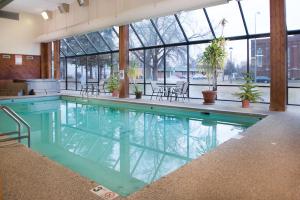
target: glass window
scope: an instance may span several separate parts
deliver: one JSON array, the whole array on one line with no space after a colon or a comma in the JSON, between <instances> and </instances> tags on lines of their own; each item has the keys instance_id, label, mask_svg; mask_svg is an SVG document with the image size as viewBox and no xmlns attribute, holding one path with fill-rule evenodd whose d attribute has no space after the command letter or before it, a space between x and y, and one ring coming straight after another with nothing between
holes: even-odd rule
<instances>
[{"instance_id":1,"label":"glass window","mask_svg":"<svg viewBox=\"0 0 300 200\"><path fill-rule=\"evenodd\" d=\"M260 86L259 90L262 92L262 97L264 100L264 102L269 102L269 92L270 94L269 88L271 79L270 76L270 38L256 38L249 40L250 44L250 72L253 77L253 78L256 83L256 85ZM260 66L258 62L258 61L261 61Z\"/></svg>"},{"instance_id":2,"label":"glass window","mask_svg":"<svg viewBox=\"0 0 300 200\"><path fill-rule=\"evenodd\" d=\"M60 58L60 89L64 90L65 88L66 90L66 58Z\"/></svg>"},{"instance_id":3,"label":"glass window","mask_svg":"<svg viewBox=\"0 0 300 200\"><path fill-rule=\"evenodd\" d=\"M247 40L233 40L231 41L227 41L226 44L227 60L225 61L224 70L222 74L219 74L218 81L218 85L227 85L231 84L238 85L243 83L245 73L247 73Z\"/></svg>"},{"instance_id":4,"label":"glass window","mask_svg":"<svg viewBox=\"0 0 300 200\"><path fill-rule=\"evenodd\" d=\"M222 36L229 37L233 36L246 35L245 30L242 19L237 2L235 1L230 1L229 3L216 6L207 8L208 15L213 27L216 36ZM226 24L223 30L222 23L223 19L225 19Z\"/></svg>"},{"instance_id":5,"label":"glass window","mask_svg":"<svg viewBox=\"0 0 300 200\"><path fill-rule=\"evenodd\" d=\"M132 24L134 27L137 33L141 39L142 41L145 46L150 46L161 45L162 43L151 22L149 21L151 20L141 20L143 21L136 22Z\"/></svg>"},{"instance_id":6,"label":"glass window","mask_svg":"<svg viewBox=\"0 0 300 200\"><path fill-rule=\"evenodd\" d=\"M153 81L161 83L164 83L164 49L162 48L155 48L151 49L146 49L145 52L145 75L146 83L151 83L149 82ZM151 89L150 84L148 84L146 90L146 94L152 94L152 90Z\"/></svg>"},{"instance_id":7,"label":"glass window","mask_svg":"<svg viewBox=\"0 0 300 200\"><path fill-rule=\"evenodd\" d=\"M79 36L75 36L78 41L83 49L84 49L87 54L97 53L96 52L96 50L89 41L87 37L85 36L87 35L81 35Z\"/></svg>"},{"instance_id":8,"label":"glass window","mask_svg":"<svg viewBox=\"0 0 300 200\"><path fill-rule=\"evenodd\" d=\"M75 55L72 50L72 48L71 50L69 46L68 48L68 46L63 39L62 41L61 39L60 46L60 50L65 54L63 55L70 56L75 56Z\"/></svg>"},{"instance_id":9,"label":"glass window","mask_svg":"<svg viewBox=\"0 0 300 200\"><path fill-rule=\"evenodd\" d=\"M300 29L299 19L300 19L299 5L299 0L286 0L286 8L287 26L288 30L296 30Z\"/></svg>"},{"instance_id":10,"label":"glass window","mask_svg":"<svg viewBox=\"0 0 300 200\"><path fill-rule=\"evenodd\" d=\"M184 36L174 15L170 15L170 16L161 17L153 19L153 21L158 30L158 31L162 37L163 41L167 44L174 43L184 42L185 40Z\"/></svg>"},{"instance_id":11,"label":"glass window","mask_svg":"<svg viewBox=\"0 0 300 200\"><path fill-rule=\"evenodd\" d=\"M134 32L131 26L130 25L129 32L129 48L135 48L142 47L142 45L137 36Z\"/></svg>"},{"instance_id":12,"label":"glass window","mask_svg":"<svg viewBox=\"0 0 300 200\"><path fill-rule=\"evenodd\" d=\"M270 17L269 4L269 0L242 0L241 3L246 22L249 33L250 34L270 33Z\"/></svg>"},{"instance_id":13,"label":"glass window","mask_svg":"<svg viewBox=\"0 0 300 200\"><path fill-rule=\"evenodd\" d=\"M200 73L198 67L198 65L200 61L204 51L208 44L198 44L194 45L190 45L189 48L189 57L190 55L189 62L189 68L190 72L189 73L190 79L190 83L193 84L208 84L207 78L206 77L204 73ZM199 90L197 94L192 94L193 91L197 91L195 90L190 90L190 95L194 97L197 97L199 92Z\"/></svg>"},{"instance_id":14,"label":"glass window","mask_svg":"<svg viewBox=\"0 0 300 200\"><path fill-rule=\"evenodd\" d=\"M166 72L165 70L166 76L166 82L169 83L175 83L178 81L187 81L187 46L179 46L175 47L170 47L166 48Z\"/></svg>"},{"instance_id":15,"label":"glass window","mask_svg":"<svg viewBox=\"0 0 300 200\"><path fill-rule=\"evenodd\" d=\"M75 37L72 37L68 38L64 39L64 40L69 46L70 47L72 48L73 52L77 55L83 55L84 53L84 52L74 38Z\"/></svg>"},{"instance_id":16,"label":"glass window","mask_svg":"<svg viewBox=\"0 0 300 200\"><path fill-rule=\"evenodd\" d=\"M111 49L112 50L118 50L119 48L119 38L118 36L113 29L114 28L109 28L111 29L106 29L100 32L103 38L109 46Z\"/></svg>"},{"instance_id":17,"label":"glass window","mask_svg":"<svg viewBox=\"0 0 300 200\"><path fill-rule=\"evenodd\" d=\"M191 11L183 12L178 13L177 15L182 26L189 41L195 41L199 40L212 39L213 37L206 18L202 9L198 9L200 10L195 10Z\"/></svg>"},{"instance_id":18,"label":"glass window","mask_svg":"<svg viewBox=\"0 0 300 200\"><path fill-rule=\"evenodd\" d=\"M288 97L289 104L300 104L300 59L299 55L300 51L300 35L292 35L288 36L288 50L289 48L288 54L289 52L288 59L288 75L287 73L288 79L289 93Z\"/></svg>"},{"instance_id":19,"label":"glass window","mask_svg":"<svg viewBox=\"0 0 300 200\"><path fill-rule=\"evenodd\" d=\"M98 52L106 52L110 51L108 47L103 40L99 32L91 32L93 33L89 33L88 32L87 37L89 37L90 41L93 42L94 46L96 47Z\"/></svg>"},{"instance_id":20,"label":"glass window","mask_svg":"<svg viewBox=\"0 0 300 200\"><path fill-rule=\"evenodd\" d=\"M119 70L119 53L113 53L112 56L112 71L114 72L118 72Z\"/></svg>"},{"instance_id":21,"label":"glass window","mask_svg":"<svg viewBox=\"0 0 300 200\"><path fill-rule=\"evenodd\" d=\"M68 58L67 61L67 89L70 90L76 90L76 58Z\"/></svg>"},{"instance_id":22,"label":"glass window","mask_svg":"<svg viewBox=\"0 0 300 200\"><path fill-rule=\"evenodd\" d=\"M77 81L76 79L77 86L77 90L81 90L83 86L84 87L85 86L87 81L86 80L86 69L87 57L85 56L80 56L82 57L77 57L77 69L76 74L77 72Z\"/></svg>"},{"instance_id":23,"label":"glass window","mask_svg":"<svg viewBox=\"0 0 300 200\"><path fill-rule=\"evenodd\" d=\"M99 76L100 80L104 80L108 79L111 74L112 70L111 72L111 54L100 54L99 56L98 54L99 66Z\"/></svg>"},{"instance_id":24,"label":"glass window","mask_svg":"<svg viewBox=\"0 0 300 200\"><path fill-rule=\"evenodd\" d=\"M129 57L130 67L135 64L138 69L139 73L138 71L139 76L136 79L136 83L143 83L144 81L144 55L143 50L138 50L140 51L130 51L129 53ZM132 83L132 80L129 81Z\"/></svg>"},{"instance_id":25,"label":"glass window","mask_svg":"<svg viewBox=\"0 0 300 200\"><path fill-rule=\"evenodd\" d=\"M95 55L91 56L88 56L87 59L87 82L90 83L97 83L98 81L98 65L97 56Z\"/></svg>"}]
</instances>

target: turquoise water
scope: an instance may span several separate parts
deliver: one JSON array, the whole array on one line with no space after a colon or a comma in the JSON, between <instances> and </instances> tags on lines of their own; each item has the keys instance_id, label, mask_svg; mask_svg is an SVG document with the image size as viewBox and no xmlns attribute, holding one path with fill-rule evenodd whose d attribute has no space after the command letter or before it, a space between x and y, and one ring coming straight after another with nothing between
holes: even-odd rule
<instances>
[{"instance_id":1,"label":"turquoise water","mask_svg":"<svg viewBox=\"0 0 300 200\"><path fill-rule=\"evenodd\" d=\"M32 126L31 141L32 149L47 157L100 184L123 196L129 195L150 183L168 174L194 159L211 150L243 131L258 121L259 117L205 113L187 110L151 106L128 104L119 104L106 101L100 101L92 100L88 101L69 98L52 97L46 98L27 99L0 101L0 104L8 105L24 118ZM15 125L0 112L0 132L12 130Z\"/></svg>"}]
</instances>

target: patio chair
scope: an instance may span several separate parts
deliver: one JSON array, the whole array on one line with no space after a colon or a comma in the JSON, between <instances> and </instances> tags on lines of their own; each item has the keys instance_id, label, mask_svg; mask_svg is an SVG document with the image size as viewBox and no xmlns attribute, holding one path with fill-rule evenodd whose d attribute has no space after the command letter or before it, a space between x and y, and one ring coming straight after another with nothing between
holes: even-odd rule
<instances>
[{"instance_id":1,"label":"patio chair","mask_svg":"<svg viewBox=\"0 0 300 200\"><path fill-rule=\"evenodd\" d=\"M150 100L152 100L153 96L156 95L156 100L159 94L160 95L162 96L162 94L161 87L160 89L157 85L157 82L151 81L150 83L152 91L151 97Z\"/></svg>"},{"instance_id":2,"label":"patio chair","mask_svg":"<svg viewBox=\"0 0 300 200\"><path fill-rule=\"evenodd\" d=\"M106 93L105 86L105 80L100 80L98 85L97 88L97 95L101 94L99 93L104 93L105 94Z\"/></svg>"},{"instance_id":3,"label":"patio chair","mask_svg":"<svg viewBox=\"0 0 300 200\"><path fill-rule=\"evenodd\" d=\"M184 82L182 86L177 88L174 88L174 89L171 94L170 97L170 101L172 101L172 97L174 94L175 100L175 101L178 100L178 99L181 95L183 102L188 96L188 86L189 86L188 82Z\"/></svg>"}]
</instances>

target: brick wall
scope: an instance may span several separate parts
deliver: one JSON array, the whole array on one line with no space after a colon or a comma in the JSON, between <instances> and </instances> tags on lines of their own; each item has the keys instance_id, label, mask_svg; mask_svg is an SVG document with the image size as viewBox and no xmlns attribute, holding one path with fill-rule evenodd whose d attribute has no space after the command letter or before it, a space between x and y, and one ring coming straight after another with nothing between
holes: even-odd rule
<instances>
[{"instance_id":1,"label":"brick wall","mask_svg":"<svg viewBox=\"0 0 300 200\"><path fill-rule=\"evenodd\" d=\"M0 54L0 80L19 79L29 79L40 78L41 76L41 71L40 56L34 56L22 55L22 65L16 65L15 62L15 55L13 54Z\"/></svg>"}]
</instances>

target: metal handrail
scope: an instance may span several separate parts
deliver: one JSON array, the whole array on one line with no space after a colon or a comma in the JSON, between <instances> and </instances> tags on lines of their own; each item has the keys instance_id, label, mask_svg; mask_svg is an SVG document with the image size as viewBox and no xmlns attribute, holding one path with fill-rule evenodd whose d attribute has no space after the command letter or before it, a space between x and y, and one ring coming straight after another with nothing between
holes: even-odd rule
<instances>
[{"instance_id":1,"label":"metal handrail","mask_svg":"<svg viewBox=\"0 0 300 200\"><path fill-rule=\"evenodd\" d=\"M0 106L0 110L2 110L12 119L17 123L18 127L18 138L19 136L18 140L20 143L21 131L21 124L22 124L27 128L27 132L28 146L30 149L30 140L31 128L29 124L15 112L13 110L6 106Z\"/></svg>"}]
</instances>

